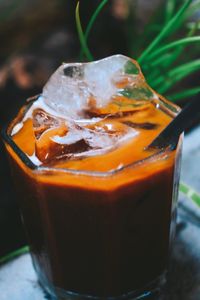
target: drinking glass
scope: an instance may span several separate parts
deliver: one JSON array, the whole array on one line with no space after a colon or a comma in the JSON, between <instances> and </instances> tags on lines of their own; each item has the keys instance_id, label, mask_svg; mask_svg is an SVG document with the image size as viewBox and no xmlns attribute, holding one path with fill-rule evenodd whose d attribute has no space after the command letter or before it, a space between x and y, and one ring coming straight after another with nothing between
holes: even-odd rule
<instances>
[{"instance_id":1,"label":"drinking glass","mask_svg":"<svg viewBox=\"0 0 200 300\"><path fill-rule=\"evenodd\" d=\"M55 299L142 299L149 296L158 289L165 276L170 255L170 251L175 233L176 208L180 171L180 163L182 143L182 135L175 150L168 148L160 150L146 158L114 171L102 172L83 171L42 166L36 166L20 148L16 145L11 136L12 127L19 121L17 117L2 133L19 197L20 205L29 242L33 265L36 271L40 283L45 290ZM176 114L176 107L163 100L162 109L173 118ZM30 100L21 112L22 116L31 104Z\"/></svg>"}]
</instances>

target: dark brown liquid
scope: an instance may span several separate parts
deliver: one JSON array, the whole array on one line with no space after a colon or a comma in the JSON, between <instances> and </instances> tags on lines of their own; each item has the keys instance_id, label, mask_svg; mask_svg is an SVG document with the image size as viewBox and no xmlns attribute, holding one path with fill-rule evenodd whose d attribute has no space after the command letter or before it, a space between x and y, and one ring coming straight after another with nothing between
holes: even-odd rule
<instances>
[{"instance_id":1,"label":"dark brown liquid","mask_svg":"<svg viewBox=\"0 0 200 300\"><path fill-rule=\"evenodd\" d=\"M11 148L7 145L12 163L16 185L20 194L22 211L27 230L33 258L36 267L55 287L85 295L102 296L118 296L142 288L158 277L166 270L169 252L171 215L174 211L172 207L173 183L176 151L172 152L166 151L155 158L134 166L104 177L66 173L61 170L44 172L37 170L31 170L19 159ZM71 161L59 162L58 167L69 167L74 169L105 170L103 166L110 169L121 161L125 163L143 158L149 155L144 153L144 144L148 144L161 129L170 121L169 117L160 111L154 109L149 119L152 123L161 124L151 128L152 132L149 138L149 128L139 128L141 134L136 143L141 148L135 152L135 160L133 156L133 144L129 143L120 149L104 155L102 164L98 163L103 157L95 157ZM27 125L14 137L15 141L24 152L31 154L35 144L31 122L27 121ZM29 137L28 144L25 136Z\"/></svg>"}]
</instances>

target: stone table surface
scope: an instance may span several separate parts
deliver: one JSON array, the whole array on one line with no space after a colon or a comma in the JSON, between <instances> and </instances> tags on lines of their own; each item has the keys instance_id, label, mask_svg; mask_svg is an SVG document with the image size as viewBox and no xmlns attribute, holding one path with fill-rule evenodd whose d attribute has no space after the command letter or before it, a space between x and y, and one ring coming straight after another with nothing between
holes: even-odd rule
<instances>
[{"instance_id":1,"label":"stone table surface","mask_svg":"<svg viewBox=\"0 0 200 300\"><path fill-rule=\"evenodd\" d=\"M179 202L178 214L177 233L173 253L169 270L168 283L159 299L157 296L155 300L200 300L200 209L181 195ZM34 272L29 254L25 254L6 264L0 266L0 300L40 300L49 299L38 285L35 272ZM199 169L200 165L200 127L198 127L185 137L181 178L182 181L190 185L195 189L200 192L200 173Z\"/></svg>"},{"instance_id":2,"label":"stone table surface","mask_svg":"<svg viewBox=\"0 0 200 300\"><path fill-rule=\"evenodd\" d=\"M195 129L185 136L185 138L183 146L183 150L182 169L181 180L194 188L199 192L200 192L200 126Z\"/></svg>"}]
</instances>

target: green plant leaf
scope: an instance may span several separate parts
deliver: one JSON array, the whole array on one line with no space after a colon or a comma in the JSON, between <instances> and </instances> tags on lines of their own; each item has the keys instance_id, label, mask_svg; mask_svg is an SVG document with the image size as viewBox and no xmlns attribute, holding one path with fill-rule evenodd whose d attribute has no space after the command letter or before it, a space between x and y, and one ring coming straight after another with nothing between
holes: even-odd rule
<instances>
[{"instance_id":1,"label":"green plant leaf","mask_svg":"<svg viewBox=\"0 0 200 300\"><path fill-rule=\"evenodd\" d=\"M91 30L98 16L106 4L107 4L108 0L102 0L101 2L96 9L93 14L89 22L87 27L86 28L85 35L85 39L87 40L89 36Z\"/></svg>"},{"instance_id":2,"label":"green plant leaf","mask_svg":"<svg viewBox=\"0 0 200 300\"><path fill-rule=\"evenodd\" d=\"M102 0L92 15L88 24L86 28L86 30L84 35L85 37L85 41L87 42L89 35L98 16L106 4L107 4L108 0ZM84 49L81 49L80 56L80 57L82 61L84 51L82 50Z\"/></svg>"},{"instance_id":3,"label":"green plant leaf","mask_svg":"<svg viewBox=\"0 0 200 300\"><path fill-rule=\"evenodd\" d=\"M75 16L76 20L76 24L79 38L80 42L83 52L86 56L89 61L93 61L93 57L88 47L87 42L84 35L80 19L79 8L79 3L78 1L76 8Z\"/></svg>"},{"instance_id":4,"label":"green plant leaf","mask_svg":"<svg viewBox=\"0 0 200 300\"><path fill-rule=\"evenodd\" d=\"M175 51L170 53L166 53L160 56L157 57L159 58L156 58L150 62L149 63L149 68L153 68L157 67L158 71L159 70L163 67L165 68L168 67L169 62L171 62L175 57L177 58L176 52L180 49L176 49Z\"/></svg>"},{"instance_id":5,"label":"green plant leaf","mask_svg":"<svg viewBox=\"0 0 200 300\"><path fill-rule=\"evenodd\" d=\"M195 96L196 95L199 93L200 93L200 87L196 87L188 89L187 89L177 93L167 96L166 97L170 100L174 102L177 102L183 99Z\"/></svg>"},{"instance_id":6,"label":"green plant leaf","mask_svg":"<svg viewBox=\"0 0 200 300\"><path fill-rule=\"evenodd\" d=\"M28 252L29 252L29 247L27 246L25 246L21 248L8 254L3 257L0 258L0 264L6 263L7 262L19 256Z\"/></svg>"},{"instance_id":7,"label":"green plant leaf","mask_svg":"<svg viewBox=\"0 0 200 300\"><path fill-rule=\"evenodd\" d=\"M128 38L130 46L129 48L130 54L129 52L130 57L135 57L135 58L141 53L141 49L145 49L152 41L158 33L162 31L164 25L163 21L165 17L165 8L166 6L161 3L154 12L150 19L144 26L142 33L138 33L137 26L138 28L137 21L137 17L134 18L134 15L137 15L137 11L135 9L135 14L131 16L132 18L131 27L133 27L129 29L129 34ZM130 1L131 3L134 2L138 2L136 1Z\"/></svg>"},{"instance_id":8,"label":"green plant leaf","mask_svg":"<svg viewBox=\"0 0 200 300\"><path fill-rule=\"evenodd\" d=\"M168 23L158 35L147 48L146 48L138 59L139 63L143 63L149 54L158 46L161 41L172 33L177 25L176 23L178 22L189 6L191 4L192 0L187 0L181 8L176 14Z\"/></svg>"},{"instance_id":9,"label":"green plant leaf","mask_svg":"<svg viewBox=\"0 0 200 300\"><path fill-rule=\"evenodd\" d=\"M157 57L146 62L147 71L148 69L157 69L156 75L157 75L158 77L161 72L166 73L169 69L170 66L180 57L184 50L185 46L187 46L187 41L186 44L184 42L183 45L178 45L174 50L172 46L172 49L170 49L174 51L170 52L168 51L163 53L162 55L158 55L160 53L157 53ZM187 35L187 38L194 37L193 36L196 32L197 31L199 22L197 21L193 22ZM153 75L156 72L151 72L149 77L150 77L149 83L150 82L151 83L157 77ZM178 42L187 39L185 38L186 39L178 40ZM200 38L200 35L196 37ZM154 51L157 52L157 50ZM196 56L196 54L193 55Z\"/></svg>"},{"instance_id":10,"label":"green plant leaf","mask_svg":"<svg viewBox=\"0 0 200 300\"><path fill-rule=\"evenodd\" d=\"M175 62L179 59L180 60L182 54L184 54L183 52L186 46L187 46L187 42L191 42L187 39L186 38L184 39L178 40L178 45L176 44L177 45L174 44L175 48L174 50L172 46L172 52L166 51L162 54L158 55L160 53L157 53L157 57L146 62L146 64L144 70L147 69L147 76L146 76L149 83L154 82L154 80L162 74L165 73L169 72L169 67ZM197 22L193 22L188 33L187 38L193 37L198 27L199 21L195 21ZM199 51L199 47L197 47L197 52L195 55L195 47L191 48L194 49L194 53L192 55L193 57L197 56ZM200 36L197 36L192 42L198 42L198 39L200 39ZM183 42L181 41L185 42L181 45L179 45L179 42ZM173 44L173 43L170 43L170 45ZM199 45L199 43L197 44L195 45ZM148 75L149 72L149 77Z\"/></svg>"},{"instance_id":11,"label":"green plant leaf","mask_svg":"<svg viewBox=\"0 0 200 300\"><path fill-rule=\"evenodd\" d=\"M164 93L172 87L176 83L192 73L200 69L200 59L193 61L179 66L171 70L163 76L161 76L156 80L153 82L152 83L153 87L158 89L159 93Z\"/></svg>"},{"instance_id":12,"label":"green plant leaf","mask_svg":"<svg viewBox=\"0 0 200 300\"><path fill-rule=\"evenodd\" d=\"M176 5L175 1L177 0L167 0L166 3L166 9L165 20L166 24L168 23L173 16L175 9L175 3Z\"/></svg>"},{"instance_id":13,"label":"green plant leaf","mask_svg":"<svg viewBox=\"0 0 200 300\"><path fill-rule=\"evenodd\" d=\"M184 183L181 182L179 188L180 192L181 192L185 195L190 199L199 207L200 207L200 194L199 194L192 188Z\"/></svg>"},{"instance_id":14,"label":"green plant leaf","mask_svg":"<svg viewBox=\"0 0 200 300\"><path fill-rule=\"evenodd\" d=\"M155 57L159 57L162 53L172 49L180 46L184 46L190 44L198 42L200 42L200 36L192 36L194 37L189 37L178 40L168 44L164 46L159 48L153 52L153 53L149 55L148 60L152 60Z\"/></svg>"}]
</instances>

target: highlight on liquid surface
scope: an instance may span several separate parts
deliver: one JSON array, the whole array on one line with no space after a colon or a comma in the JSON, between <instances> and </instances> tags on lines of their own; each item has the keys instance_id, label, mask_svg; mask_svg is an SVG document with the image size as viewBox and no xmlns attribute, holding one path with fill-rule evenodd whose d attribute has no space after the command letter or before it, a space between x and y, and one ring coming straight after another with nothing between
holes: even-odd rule
<instances>
[{"instance_id":1,"label":"highlight on liquid surface","mask_svg":"<svg viewBox=\"0 0 200 300\"><path fill-rule=\"evenodd\" d=\"M79 64L63 64L52 76L44 88L42 95L34 102L26 112L21 112L16 120L11 134L13 139L20 148L36 165L78 170L103 172L108 171L118 170L130 164L143 159L154 153L145 149L164 127L170 122L172 117L159 96L147 85L139 67L136 62L122 55L117 55L93 63Z\"/></svg>"}]
</instances>

